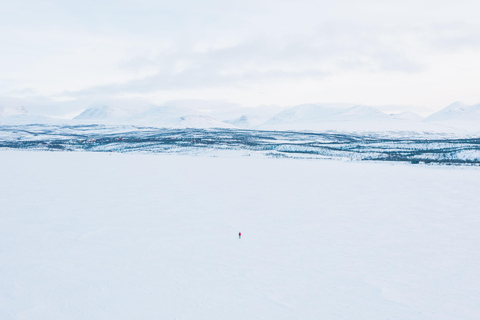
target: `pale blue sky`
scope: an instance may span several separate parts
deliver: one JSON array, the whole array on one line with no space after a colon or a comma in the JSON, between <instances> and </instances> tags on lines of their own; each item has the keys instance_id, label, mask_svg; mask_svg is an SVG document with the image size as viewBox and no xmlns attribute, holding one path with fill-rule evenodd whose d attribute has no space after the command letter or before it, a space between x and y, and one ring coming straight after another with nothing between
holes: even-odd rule
<instances>
[{"instance_id":1,"label":"pale blue sky","mask_svg":"<svg viewBox=\"0 0 480 320\"><path fill-rule=\"evenodd\" d=\"M321 0L277 1L254 0L232 1L207 0L203 1L45 1L3 0L0 5L0 96L25 98L53 104L62 100L92 101L117 98L141 98L157 103L174 99L197 99L226 101L247 106L266 105L292 105L310 102L334 102L376 105L406 105L421 113L437 110L456 100L472 103L480 102L480 25L477 21L480 8L478 1L325 1Z\"/></svg>"}]
</instances>

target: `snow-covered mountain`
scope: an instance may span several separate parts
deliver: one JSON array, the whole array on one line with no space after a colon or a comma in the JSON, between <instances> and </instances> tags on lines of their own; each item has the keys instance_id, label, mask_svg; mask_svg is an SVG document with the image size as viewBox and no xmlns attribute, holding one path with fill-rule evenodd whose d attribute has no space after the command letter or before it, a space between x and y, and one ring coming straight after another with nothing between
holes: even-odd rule
<instances>
[{"instance_id":1,"label":"snow-covered mountain","mask_svg":"<svg viewBox=\"0 0 480 320\"><path fill-rule=\"evenodd\" d=\"M388 116L384 113L372 107L362 105L358 105L350 108L344 111L340 111L335 118L335 120L341 120L345 121L352 120L356 121L359 120L366 120L368 121L378 119L386 119Z\"/></svg>"},{"instance_id":2,"label":"snow-covered mountain","mask_svg":"<svg viewBox=\"0 0 480 320\"><path fill-rule=\"evenodd\" d=\"M195 114L190 110L173 106L156 106L140 114L130 118L129 123L137 125L142 125L158 127L177 128L235 128L233 125L222 122L212 117L202 114Z\"/></svg>"},{"instance_id":3,"label":"snow-covered mountain","mask_svg":"<svg viewBox=\"0 0 480 320\"><path fill-rule=\"evenodd\" d=\"M27 115L28 113L28 111L23 107L8 107L0 106L0 117L5 117L23 115Z\"/></svg>"},{"instance_id":4,"label":"snow-covered mountain","mask_svg":"<svg viewBox=\"0 0 480 320\"><path fill-rule=\"evenodd\" d=\"M170 127L187 128L236 128L234 125L228 124L220 121L212 117L204 115L188 115L172 119Z\"/></svg>"},{"instance_id":5,"label":"snow-covered mountain","mask_svg":"<svg viewBox=\"0 0 480 320\"><path fill-rule=\"evenodd\" d=\"M333 116L339 112L338 109L311 104L303 104L283 111L279 113L263 124L262 123L262 127L269 127L278 126L282 127L293 126L306 126L312 124L314 124L331 119Z\"/></svg>"},{"instance_id":6,"label":"snow-covered mountain","mask_svg":"<svg viewBox=\"0 0 480 320\"><path fill-rule=\"evenodd\" d=\"M264 129L299 130L313 130L320 131L324 130L361 131L378 131L401 130L415 130L420 126L419 121L421 117L413 113L406 113L389 115L382 112L375 108L367 106L359 105L348 108L335 108L312 104L304 104L283 111L264 123L260 127Z\"/></svg>"},{"instance_id":7,"label":"snow-covered mountain","mask_svg":"<svg viewBox=\"0 0 480 320\"><path fill-rule=\"evenodd\" d=\"M480 120L480 104L468 105L462 102L455 102L443 109L431 115L424 120L427 121L476 121Z\"/></svg>"},{"instance_id":8,"label":"snow-covered mountain","mask_svg":"<svg viewBox=\"0 0 480 320\"><path fill-rule=\"evenodd\" d=\"M265 125L290 124L301 124L313 124L329 122L358 121L367 121L387 119L389 116L372 107L358 105L348 108L337 108L327 107L320 105L308 104L304 104L286 110L281 112L265 123Z\"/></svg>"},{"instance_id":9,"label":"snow-covered mountain","mask_svg":"<svg viewBox=\"0 0 480 320\"><path fill-rule=\"evenodd\" d=\"M155 106L145 111L138 114L124 108L105 105L92 106L73 119L76 122L85 123L108 124L122 124L159 127L174 128L234 128L234 126L229 124L224 123L212 117L202 114L196 113L192 110L175 106Z\"/></svg>"},{"instance_id":10,"label":"snow-covered mountain","mask_svg":"<svg viewBox=\"0 0 480 320\"><path fill-rule=\"evenodd\" d=\"M350 107L344 105L322 104L304 104L286 109L276 106L242 107L238 105L217 101L180 100L153 107L145 102L115 100L95 102L88 108L74 118L72 122L78 124L94 124L131 125L174 128L231 128L277 130L297 130L320 131L331 130L351 132L358 131L392 131L445 132L480 132L480 104L470 105L460 102L456 102L424 119L414 112L406 112L395 114L387 114L373 107L362 105L358 105ZM0 107L0 124L11 125L54 123L64 123L71 120L61 120L29 114L19 101L8 101L2 104L9 107Z\"/></svg>"},{"instance_id":11,"label":"snow-covered mountain","mask_svg":"<svg viewBox=\"0 0 480 320\"><path fill-rule=\"evenodd\" d=\"M480 104L468 105L462 102L456 102L443 109L431 115L424 120L426 122L440 125L457 130L468 131L480 132Z\"/></svg>"},{"instance_id":12,"label":"snow-covered mountain","mask_svg":"<svg viewBox=\"0 0 480 320\"><path fill-rule=\"evenodd\" d=\"M105 105L101 105L97 106L93 106L84 111L72 120L83 122L94 123L118 123L127 122L127 119L133 116L131 112L123 108Z\"/></svg>"},{"instance_id":13,"label":"snow-covered mountain","mask_svg":"<svg viewBox=\"0 0 480 320\"><path fill-rule=\"evenodd\" d=\"M260 125L265 122L265 119L259 116L249 115L245 114L237 118L229 120L225 120L224 122L232 125L236 127L241 128L247 129L254 128Z\"/></svg>"},{"instance_id":14,"label":"snow-covered mountain","mask_svg":"<svg viewBox=\"0 0 480 320\"><path fill-rule=\"evenodd\" d=\"M12 107L8 107L0 106L0 124L7 125L16 125L37 124L54 123L56 120L46 117L42 116L38 116L29 114L26 108L18 106Z\"/></svg>"}]
</instances>

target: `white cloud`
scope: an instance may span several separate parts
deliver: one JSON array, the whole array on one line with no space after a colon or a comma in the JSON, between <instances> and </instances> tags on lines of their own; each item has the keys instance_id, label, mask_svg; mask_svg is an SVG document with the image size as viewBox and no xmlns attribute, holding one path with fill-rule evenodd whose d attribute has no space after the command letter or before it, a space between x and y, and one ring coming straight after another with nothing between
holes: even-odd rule
<instances>
[{"instance_id":1,"label":"white cloud","mask_svg":"<svg viewBox=\"0 0 480 320\"><path fill-rule=\"evenodd\" d=\"M3 1L0 13L2 56L0 63L0 93L20 96L34 94L59 98L98 99L127 96L137 96L156 100L186 98L225 100L251 105L262 104L293 104L314 101L347 102L373 104L407 104L442 107L453 100L480 101L480 93L470 83L478 81L480 66L476 61L480 50L480 30L476 14L480 8L476 1L332 1L299 1L268 0L222 1L218 0L190 1L50 1L21 1Z\"/></svg>"}]
</instances>

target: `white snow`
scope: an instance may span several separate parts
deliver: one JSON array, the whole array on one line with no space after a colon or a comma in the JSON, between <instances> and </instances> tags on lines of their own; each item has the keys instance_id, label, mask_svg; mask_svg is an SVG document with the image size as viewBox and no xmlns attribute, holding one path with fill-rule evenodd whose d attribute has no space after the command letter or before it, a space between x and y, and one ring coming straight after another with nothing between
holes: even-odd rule
<instances>
[{"instance_id":1,"label":"white snow","mask_svg":"<svg viewBox=\"0 0 480 320\"><path fill-rule=\"evenodd\" d=\"M460 117L471 107L464 103L463 102L457 101L444 108L437 112L431 115L424 120L429 121L445 121L458 119Z\"/></svg>"},{"instance_id":2,"label":"white snow","mask_svg":"<svg viewBox=\"0 0 480 320\"><path fill-rule=\"evenodd\" d=\"M29 114L27 110L23 107L19 106L10 106L6 107L4 106L0 106L0 125L21 125L37 123L38 124L42 123L43 124L51 124L56 122L60 122L48 117L33 115Z\"/></svg>"},{"instance_id":3,"label":"white snow","mask_svg":"<svg viewBox=\"0 0 480 320\"><path fill-rule=\"evenodd\" d=\"M130 119L130 123L137 125L172 128L234 128L234 126L228 124L215 119L206 115L193 113L191 110L177 107L175 106L156 106Z\"/></svg>"},{"instance_id":4,"label":"white snow","mask_svg":"<svg viewBox=\"0 0 480 320\"><path fill-rule=\"evenodd\" d=\"M348 108L338 108L312 104L305 104L288 109L281 112L257 128L272 130L307 130L318 131L333 130L350 132L373 131L415 131L420 132L424 131L439 132L443 131L448 132L452 130L441 126L437 126L433 124L420 123L421 117L413 112L388 115L372 107L359 105Z\"/></svg>"},{"instance_id":5,"label":"white snow","mask_svg":"<svg viewBox=\"0 0 480 320\"><path fill-rule=\"evenodd\" d=\"M2 151L0 155L0 319L7 319L303 319L399 319L474 320L480 315L480 231L480 196L480 169L468 167L456 168L331 161L317 161L225 156L220 158L97 153L24 152Z\"/></svg>"},{"instance_id":6,"label":"white snow","mask_svg":"<svg viewBox=\"0 0 480 320\"><path fill-rule=\"evenodd\" d=\"M173 119L171 123L164 127L185 128L236 128L235 126L230 124L219 121L214 118L204 115L189 115L187 116L183 116Z\"/></svg>"},{"instance_id":7,"label":"white snow","mask_svg":"<svg viewBox=\"0 0 480 320\"><path fill-rule=\"evenodd\" d=\"M401 112L403 113L395 114L390 114L390 118L391 117L395 119L407 120L414 121L423 121L421 120L425 119L416 113L412 112Z\"/></svg>"},{"instance_id":8,"label":"white snow","mask_svg":"<svg viewBox=\"0 0 480 320\"><path fill-rule=\"evenodd\" d=\"M237 105L220 101L183 100L173 101L157 106L153 106L138 102L138 109L135 101L126 104L120 100L95 103L72 120L61 120L40 116L29 115L24 108L18 106L0 107L0 125L45 124L54 124L58 123L124 125L146 126L168 128L234 128L267 130L308 131L374 132L449 133L463 135L480 134L480 104L470 105L460 102L456 102L424 119L416 113L406 112L395 114L387 114L371 106L356 105L352 107L332 104L305 104L285 109L274 106L261 106L253 108L241 107Z\"/></svg>"},{"instance_id":9,"label":"white snow","mask_svg":"<svg viewBox=\"0 0 480 320\"><path fill-rule=\"evenodd\" d=\"M105 121L114 120L123 120L127 118L132 116L130 111L119 107L115 107L106 105L102 105L98 106L93 106L89 108L74 118L74 120L80 120L89 121L93 122L101 120Z\"/></svg>"},{"instance_id":10,"label":"white snow","mask_svg":"<svg viewBox=\"0 0 480 320\"><path fill-rule=\"evenodd\" d=\"M191 110L174 106L155 106L150 108L143 112L136 114L129 110L120 107L102 105L98 106L93 106L82 113L73 119L75 123L113 124L117 124L173 128L235 128L234 126L227 124L209 116L202 114L196 113Z\"/></svg>"},{"instance_id":11,"label":"white snow","mask_svg":"<svg viewBox=\"0 0 480 320\"><path fill-rule=\"evenodd\" d=\"M288 124L293 125L297 124L314 123L327 120L332 118L339 112L337 108L325 107L321 106L312 104L304 104L283 111L273 117L262 126L268 127L269 126L284 125Z\"/></svg>"},{"instance_id":12,"label":"white snow","mask_svg":"<svg viewBox=\"0 0 480 320\"><path fill-rule=\"evenodd\" d=\"M10 107L0 106L0 117L6 117L11 116L24 115L28 114L28 112L24 107L18 106L14 107Z\"/></svg>"},{"instance_id":13,"label":"white snow","mask_svg":"<svg viewBox=\"0 0 480 320\"><path fill-rule=\"evenodd\" d=\"M425 119L426 122L431 123L440 124L447 127L468 132L480 132L480 104L468 105L462 102L456 102L443 109L431 115Z\"/></svg>"},{"instance_id":14,"label":"white snow","mask_svg":"<svg viewBox=\"0 0 480 320\"><path fill-rule=\"evenodd\" d=\"M254 116L245 114L237 118L229 120L225 120L224 122L232 125L238 128L242 128L247 129L254 128L262 124L266 120L263 118L258 116Z\"/></svg>"}]
</instances>

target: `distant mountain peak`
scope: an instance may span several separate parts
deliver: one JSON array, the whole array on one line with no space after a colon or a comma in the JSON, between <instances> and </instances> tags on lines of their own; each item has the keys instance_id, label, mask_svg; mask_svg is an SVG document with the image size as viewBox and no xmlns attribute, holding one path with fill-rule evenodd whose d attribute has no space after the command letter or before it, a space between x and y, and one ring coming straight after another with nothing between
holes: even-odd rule
<instances>
[{"instance_id":1,"label":"distant mountain peak","mask_svg":"<svg viewBox=\"0 0 480 320\"><path fill-rule=\"evenodd\" d=\"M462 111L466 110L469 106L469 105L461 101L457 101L452 103L445 108L446 110L457 111Z\"/></svg>"},{"instance_id":2,"label":"distant mountain peak","mask_svg":"<svg viewBox=\"0 0 480 320\"><path fill-rule=\"evenodd\" d=\"M25 108L21 106L17 107L8 107L0 106L0 116L5 117L11 116L26 115L28 114L28 112Z\"/></svg>"},{"instance_id":3,"label":"distant mountain peak","mask_svg":"<svg viewBox=\"0 0 480 320\"><path fill-rule=\"evenodd\" d=\"M224 122L240 128L247 128L245 129L251 128L257 126L261 124L265 121L260 117L245 114L235 119L223 121Z\"/></svg>"},{"instance_id":4,"label":"distant mountain peak","mask_svg":"<svg viewBox=\"0 0 480 320\"><path fill-rule=\"evenodd\" d=\"M462 102L458 101L451 104L426 118L425 121L444 121L461 120L463 121L474 120L470 118L472 115L476 115L480 113L480 104L476 104L470 106Z\"/></svg>"},{"instance_id":5,"label":"distant mountain peak","mask_svg":"<svg viewBox=\"0 0 480 320\"><path fill-rule=\"evenodd\" d=\"M80 120L96 120L101 119L105 120L112 119L116 119L130 116L130 112L122 108L105 105L101 105L97 106L93 106L84 111L73 119Z\"/></svg>"}]
</instances>

